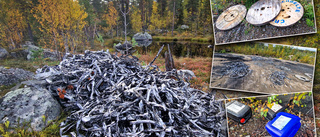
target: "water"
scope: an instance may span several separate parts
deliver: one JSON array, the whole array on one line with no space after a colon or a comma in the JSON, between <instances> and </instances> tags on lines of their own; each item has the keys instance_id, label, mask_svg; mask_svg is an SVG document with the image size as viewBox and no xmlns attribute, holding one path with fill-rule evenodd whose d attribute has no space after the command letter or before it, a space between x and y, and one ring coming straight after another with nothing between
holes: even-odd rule
<instances>
[{"instance_id":1,"label":"water","mask_svg":"<svg viewBox=\"0 0 320 137\"><path fill-rule=\"evenodd\" d=\"M165 42L153 41L149 46L145 47L135 47L135 48L139 54L146 54L148 53L157 54L158 51L162 45L165 45L164 49L162 50L161 55L164 55L165 52L169 50L167 50L167 46L169 43L171 51L171 52L173 56L180 57L192 57L190 58L197 57L210 57L211 59L213 52L213 48L208 48L209 43L201 43L185 42L180 42L182 41L176 42Z\"/></svg>"}]
</instances>

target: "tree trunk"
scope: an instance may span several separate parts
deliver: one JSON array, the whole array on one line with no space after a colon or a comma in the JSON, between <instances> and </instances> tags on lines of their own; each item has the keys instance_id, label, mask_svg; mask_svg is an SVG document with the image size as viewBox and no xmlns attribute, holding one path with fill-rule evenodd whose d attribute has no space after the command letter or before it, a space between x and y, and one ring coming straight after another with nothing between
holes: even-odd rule
<instances>
[{"instance_id":1,"label":"tree trunk","mask_svg":"<svg viewBox=\"0 0 320 137\"><path fill-rule=\"evenodd\" d=\"M27 23L28 27L27 26L29 38L32 43L34 43L34 38L31 28L30 23L28 21L27 19Z\"/></svg>"},{"instance_id":2,"label":"tree trunk","mask_svg":"<svg viewBox=\"0 0 320 137\"><path fill-rule=\"evenodd\" d=\"M174 63L172 55L170 50L170 46L168 43L168 53L166 50L165 55L165 65L166 71L170 71L174 69Z\"/></svg>"},{"instance_id":3,"label":"tree trunk","mask_svg":"<svg viewBox=\"0 0 320 137\"><path fill-rule=\"evenodd\" d=\"M175 10L175 2L174 2L173 15L172 28L172 35L173 37L174 24Z\"/></svg>"},{"instance_id":4,"label":"tree trunk","mask_svg":"<svg viewBox=\"0 0 320 137\"><path fill-rule=\"evenodd\" d=\"M67 37L63 31L62 30L62 34L64 41L65 52L68 53L69 53L68 41Z\"/></svg>"}]
</instances>

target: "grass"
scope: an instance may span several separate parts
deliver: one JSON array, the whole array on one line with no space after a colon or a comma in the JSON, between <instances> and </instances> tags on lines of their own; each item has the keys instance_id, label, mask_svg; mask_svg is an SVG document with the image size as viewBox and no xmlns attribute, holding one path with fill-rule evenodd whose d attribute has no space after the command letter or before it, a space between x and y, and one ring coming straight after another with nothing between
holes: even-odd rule
<instances>
[{"instance_id":1,"label":"grass","mask_svg":"<svg viewBox=\"0 0 320 137\"><path fill-rule=\"evenodd\" d=\"M177 57L173 57L175 68L178 69L185 69L190 70L194 72L196 76L196 78L191 79L190 84L191 82L191 87L199 89L205 91L209 91L209 87L211 70L212 58L206 57L196 57L192 58L186 57ZM147 64L151 62L156 55L157 54L148 53L144 55L136 53L133 55L138 57L142 63L140 64ZM163 57L159 56L154 63L156 65L160 68L161 71L165 71L165 60Z\"/></svg>"},{"instance_id":2,"label":"grass","mask_svg":"<svg viewBox=\"0 0 320 137\"><path fill-rule=\"evenodd\" d=\"M47 126L41 131L34 131L28 121L19 122L20 124L13 126L11 125L10 127L10 123L11 122L7 121L3 124L0 124L0 136L7 137L59 137L60 135L59 136L60 126L59 128L60 123L64 121L68 115L66 113L62 112L60 116L56 119L55 120L47 121L45 116L43 116L43 121L41 121L47 124Z\"/></svg>"},{"instance_id":3,"label":"grass","mask_svg":"<svg viewBox=\"0 0 320 137\"><path fill-rule=\"evenodd\" d=\"M3 66L7 68L19 68L33 72L34 72L39 68L43 67L45 65L51 66L56 65L58 65L60 61L51 61L47 59L38 59L31 61L30 61L23 59L8 58L0 61L1 66Z\"/></svg>"}]
</instances>

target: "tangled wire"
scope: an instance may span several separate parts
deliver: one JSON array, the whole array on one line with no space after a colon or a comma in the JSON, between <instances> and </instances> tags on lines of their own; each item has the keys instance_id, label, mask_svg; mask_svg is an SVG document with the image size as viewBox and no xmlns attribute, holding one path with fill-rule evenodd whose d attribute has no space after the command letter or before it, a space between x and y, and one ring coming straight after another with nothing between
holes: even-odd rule
<instances>
[{"instance_id":1,"label":"tangled wire","mask_svg":"<svg viewBox=\"0 0 320 137\"><path fill-rule=\"evenodd\" d=\"M214 71L214 75L217 75L222 77L226 75L227 75L231 78L241 78L246 76L253 70L249 69L249 66L242 62L228 62L230 63L226 63L226 65L222 68L215 72Z\"/></svg>"},{"instance_id":2,"label":"tangled wire","mask_svg":"<svg viewBox=\"0 0 320 137\"><path fill-rule=\"evenodd\" d=\"M272 83L276 85L281 85L285 84L284 78L285 79L287 79L285 78L290 79L288 78L286 73L282 71L277 71L273 72L270 76L270 78L269 78Z\"/></svg>"},{"instance_id":3,"label":"tangled wire","mask_svg":"<svg viewBox=\"0 0 320 137\"><path fill-rule=\"evenodd\" d=\"M223 129L222 122L226 119L222 101L215 101L212 94L195 89L189 87L189 83L179 79L176 70L165 72L160 71L158 67L152 64L159 54L163 47L162 47L155 58L149 65L145 66L140 65L137 58L132 56L119 56L102 51L93 52L87 50L84 55L72 55L70 54L63 59L58 66L50 67L46 66L37 71L37 78L47 81L44 85L59 101L70 114L65 121L60 124L60 135L63 136L68 133L74 136L159 136L226 136L226 129Z\"/></svg>"}]
</instances>

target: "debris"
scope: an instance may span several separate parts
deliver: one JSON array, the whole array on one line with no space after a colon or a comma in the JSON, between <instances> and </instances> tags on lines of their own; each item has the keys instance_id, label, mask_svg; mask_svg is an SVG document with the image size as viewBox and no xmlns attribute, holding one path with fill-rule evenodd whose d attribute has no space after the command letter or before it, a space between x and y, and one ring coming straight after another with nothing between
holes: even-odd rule
<instances>
[{"instance_id":1,"label":"debris","mask_svg":"<svg viewBox=\"0 0 320 137\"><path fill-rule=\"evenodd\" d=\"M287 79L285 78L290 79L288 78L286 73L282 71L276 71L274 72L270 75L270 80L273 84L277 85L281 85L285 84L284 78L285 79Z\"/></svg>"},{"instance_id":2,"label":"debris","mask_svg":"<svg viewBox=\"0 0 320 137\"><path fill-rule=\"evenodd\" d=\"M311 81L307 78L301 75L293 75L300 80L304 81L305 82L309 82Z\"/></svg>"},{"instance_id":3,"label":"debris","mask_svg":"<svg viewBox=\"0 0 320 137\"><path fill-rule=\"evenodd\" d=\"M250 73L251 73L252 70L249 69L249 66L242 62L228 62L224 67L219 70L219 72L214 72L216 76L217 75L218 75L222 77L225 75L229 75L230 78L240 78L244 77Z\"/></svg>"},{"instance_id":4,"label":"debris","mask_svg":"<svg viewBox=\"0 0 320 137\"><path fill-rule=\"evenodd\" d=\"M195 89L189 87L190 84L178 78L177 70L162 72L157 66L152 64L159 54L163 47L163 45L155 59L146 66L141 66L136 57L129 55L118 56L107 51L86 51L84 55L66 55L59 65L51 67L47 66L37 70L37 78L46 81L45 85L64 107L66 111L71 111L71 113L64 122L61 123L60 134L62 136L68 133L74 136L226 136L226 129L221 129L222 121L225 121L225 108L222 106L223 102L214 100L214 95Z\"/></svg>"}]
</instances>

